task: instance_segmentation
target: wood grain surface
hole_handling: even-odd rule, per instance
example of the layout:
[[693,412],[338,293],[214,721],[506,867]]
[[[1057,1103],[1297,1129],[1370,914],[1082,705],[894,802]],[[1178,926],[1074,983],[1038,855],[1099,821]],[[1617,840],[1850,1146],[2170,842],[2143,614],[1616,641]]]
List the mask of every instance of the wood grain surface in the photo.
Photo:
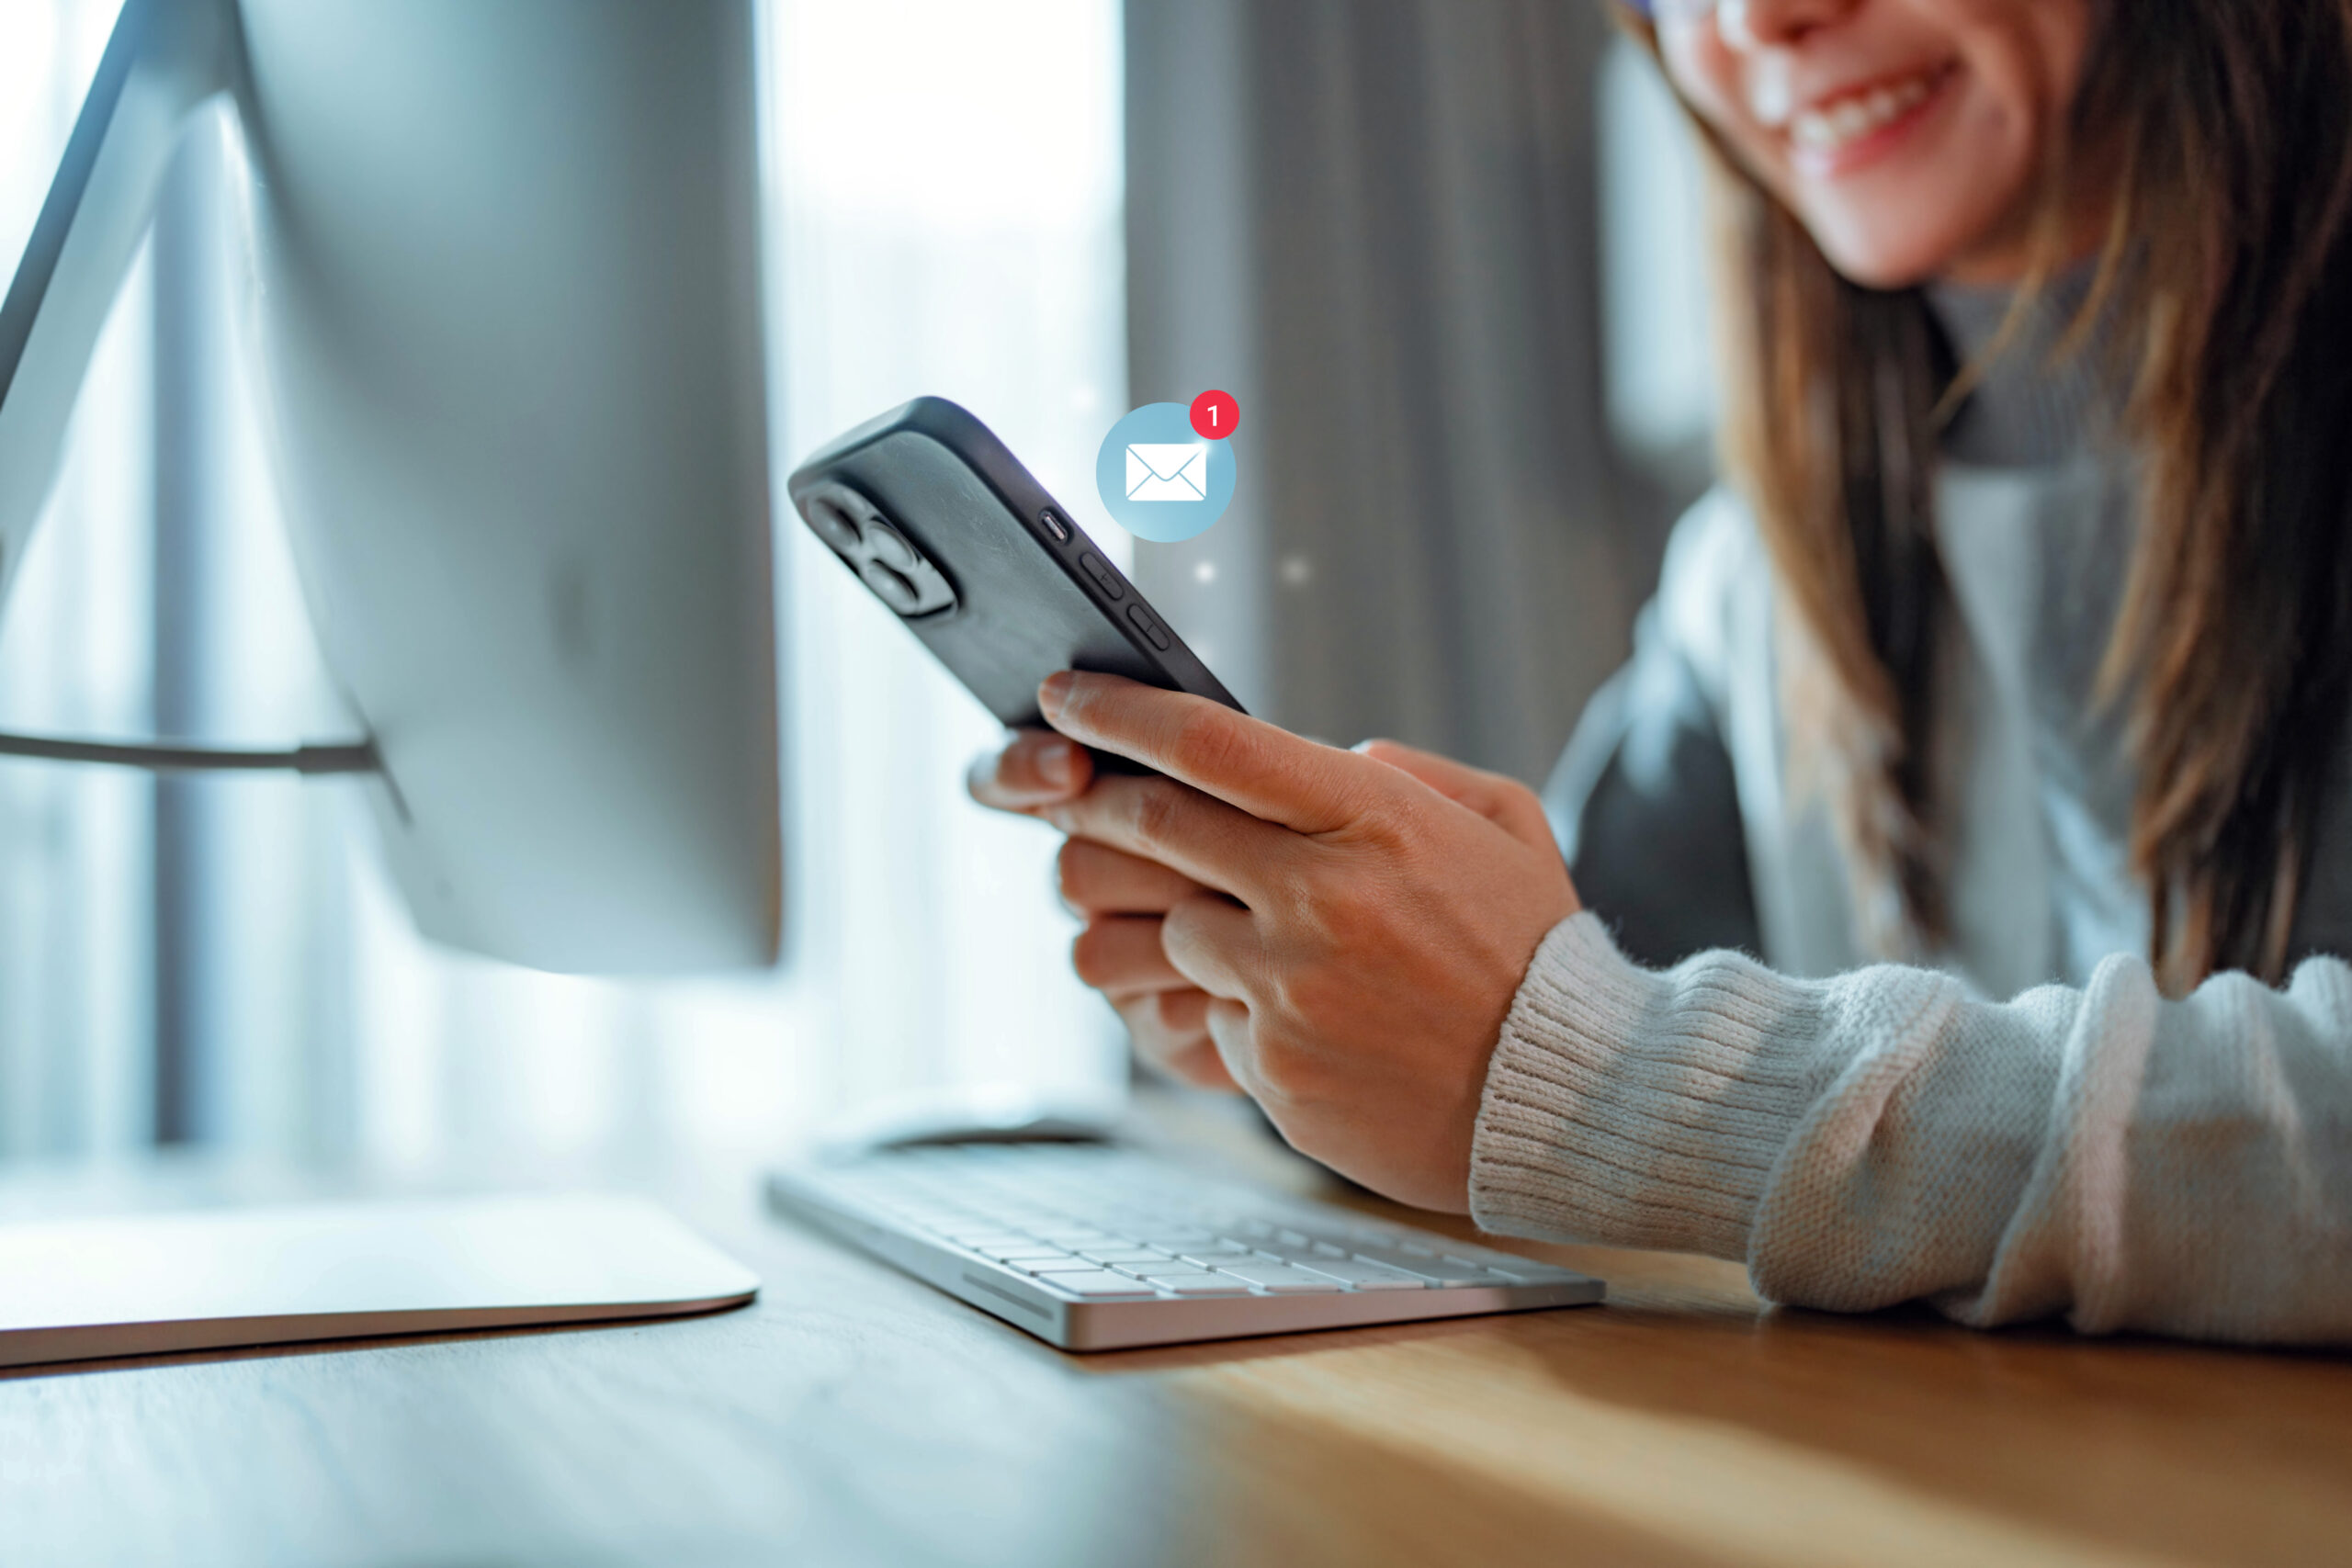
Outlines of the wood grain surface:
[[[2057,1329],[1976,1335],[1914,1312],[1854,1319],[1764,1308],[1732,1265],[1666,1256],[1525,1247],[1611,1280],[1607,1307],[1074,1358],[762,1211],[752,1166],[706,1162],[684,1168],[447,1175],[442,1189],[594,1184],[650,1191],[764,1276],[753,1307],[684,1322],[138,1360],[0,1375],[0,1564],[1015,1563],[2295,1563],[2352,1561],[2352,1359],[2074,1337]],[[192,1161],[0,1179],[0,1217],[385,1190],[380,1179]],[[1302,1189],[1315,1178],[1265,1153],[1219,1157]]]

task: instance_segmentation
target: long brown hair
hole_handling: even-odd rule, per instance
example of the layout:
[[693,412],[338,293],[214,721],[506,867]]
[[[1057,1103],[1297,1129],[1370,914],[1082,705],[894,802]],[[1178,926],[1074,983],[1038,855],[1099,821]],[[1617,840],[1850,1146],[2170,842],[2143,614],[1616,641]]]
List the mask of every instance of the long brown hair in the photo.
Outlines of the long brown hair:
[[[2152,963],[2176,992],[2224,967],[2280,977],[2315,827],[2352,694],[2352,0],[2134,0],[2107,6],[2069,131],[2045,166],[2035,283],[2064,260],[2077,174],[2096,162],[2112,214],[2075,342],[2097,318],[2130,399],[2123,429],[2143,464],[2140,533],[2101,685],[2127,707],[2137,776],[2131,852],[2152,894]],[[1725,366],[1724,457],[1755,513],[1784,592],[1837,690],[1839,818],[1865,884],[1861,923],[1929,947],[1945,933],[1945,871],[1928,753],[1939,626],[1948,601],[1934,538],[1933,469],[1939,423],[1962,382],[1920,292],[1868,290],[1838,276],[1798,221],[1712,136]],[[1646,23],[1626,20],[1655,49]]]

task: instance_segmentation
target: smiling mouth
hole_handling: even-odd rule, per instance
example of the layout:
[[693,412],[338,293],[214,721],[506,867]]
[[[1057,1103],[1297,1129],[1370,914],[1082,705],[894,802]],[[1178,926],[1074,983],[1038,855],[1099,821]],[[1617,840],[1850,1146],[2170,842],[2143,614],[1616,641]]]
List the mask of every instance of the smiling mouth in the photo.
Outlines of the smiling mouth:
[[1835,158],[1916,113],[1938,92],[1951,73],[1949,67],[1938,66],[1902,78],[1880,82],[1807,107],[1792,115],[1787,131],[1792,144],[1799,152],[1816,157]]

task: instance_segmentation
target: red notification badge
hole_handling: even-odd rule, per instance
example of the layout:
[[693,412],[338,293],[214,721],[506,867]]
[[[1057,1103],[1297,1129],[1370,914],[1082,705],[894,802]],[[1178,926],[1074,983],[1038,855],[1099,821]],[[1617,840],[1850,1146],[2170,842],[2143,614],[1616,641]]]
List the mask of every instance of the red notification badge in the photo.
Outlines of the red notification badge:
[[1202,436],[1214,441],[1229,437],[1238,424],[1238,402],[1230,394],[1221,390],[1209,390],[1202,393],[1192,401],[1189,412],[1192,428]]

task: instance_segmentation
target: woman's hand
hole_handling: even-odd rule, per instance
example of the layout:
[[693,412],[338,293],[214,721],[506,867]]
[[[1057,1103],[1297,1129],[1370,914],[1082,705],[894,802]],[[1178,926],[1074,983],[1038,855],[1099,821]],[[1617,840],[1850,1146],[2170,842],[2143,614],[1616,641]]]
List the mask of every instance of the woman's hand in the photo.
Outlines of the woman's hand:
[[[1511,998],[1543,935],[1579,906],[1536,798],[1514,782],[1385,742],[1354,753],[1317,745],[1208,701],[1105,676],[1063,673],[1040,688],[1047,720],[1069,738],[1150,764],[1166,778],[1097,777],[1081,793],[1025,807],[1086,844],[1158,867],[1195,886],[1163,880],[1125,901],[1168,904],[1160,921],[1163,996],[1182,983],[1204,993],[1203,1025],[1230,1078],[1257,1099],[1294,1146],[1370,1186],[1411,1203],[1459,1212],[1466,1207],[1470,1145],[1488,1058]],[[1120,974],[1140,975],[1149,959],[1122,948]]]
[[[1158,863],[1075,837],[1065,842],[1057,863],[1061,898],[1087,923],[1073,944],[1073,965],[1082,980],[1102,991],[1125,1023],[1139,1053],[1160,1069],[1194,1087],[1237,1092],[1207,1028],[1208,994],[1174,971],[1160,944],[1163,916],[1181,900],[1202,890],[1199,884]],[[984,805],[1031,816],[1080,796],[1094,780],[1090,752],[1052,730],[1021,731],[1001,751],[977,761],[967,780],[970,793]]]

